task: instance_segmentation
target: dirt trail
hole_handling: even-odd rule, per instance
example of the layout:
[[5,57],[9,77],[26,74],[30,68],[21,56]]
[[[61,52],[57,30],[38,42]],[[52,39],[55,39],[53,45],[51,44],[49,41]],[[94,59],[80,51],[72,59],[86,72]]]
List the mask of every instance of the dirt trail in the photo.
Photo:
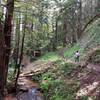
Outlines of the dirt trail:
[[[81,70],[77,71],[76,75],[77,73],[76,78],[77,76],[80,82],[80,88],[78,92],[76,94],[76,100],[82,100],[80,98],[83,96],[89,96],[89,98],[90,100],[94,100],[94,99],[93,99],[90,97],[97,96],[97,97],[98,98],[98,96],[100,96],[100,89],[99,91],[100,83],[100,64],[96,64],[88,63],[87,66],[83,66],[84,64],[84,62],[75,62],[71,60],[66,60],[66,61],[75,65],[79,66],[79,69]],[[100,98],[98,99],[95,100],[97,100],[100,100]],[[83,72],[84,71],[86,72]]]
[[[97,89],[100,87],[100,65],[88,64],[86,67],[86,68],[88,72],[82,74],[84,75],[80,77],[80,88],[76,95],[77,100],[79,100],[80,97],[85,96],[89,96],[91,100],[93,100],[91,97],[100,95],[100,90]],[[100,100],[100,98],[98,99],[95,100]],[[78,73],[81,74],[81,72]]]

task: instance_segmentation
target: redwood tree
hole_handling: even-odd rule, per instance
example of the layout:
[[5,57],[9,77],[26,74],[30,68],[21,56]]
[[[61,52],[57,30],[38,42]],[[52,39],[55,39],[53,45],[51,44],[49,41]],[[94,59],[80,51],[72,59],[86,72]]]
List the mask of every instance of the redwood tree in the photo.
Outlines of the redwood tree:
[[2,52],[1,56],[0,57],[0,77],[1,75],[0,80],[0,93],[1,97],[0,95],[0,100],[2,100],[3,94],[4,94],[4,90],[6,85],[7,76],[8,70],[9,59],[11,46],[10,43],[11,45],[11,37],[12,23],[13,14],[14,8],[14,0],[7,0],[6,11],[5,20],[3,32],[1,41],[2,45],[0,49]]

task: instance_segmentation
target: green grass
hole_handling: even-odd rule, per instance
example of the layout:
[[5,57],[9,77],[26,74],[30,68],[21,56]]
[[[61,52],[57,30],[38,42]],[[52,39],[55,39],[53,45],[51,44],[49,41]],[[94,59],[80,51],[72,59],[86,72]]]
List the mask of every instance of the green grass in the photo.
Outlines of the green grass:
[[64,54],[65,57],[69,58],[73,56],[76,51],[80,49],[81,48],[77,45],[74,45],[74,46],[68,49]]
[[41,57],[40,60],[47,61],[56,61],[60,59],[60,57],[57,53],[53,52],[50,52],[46,54]]
[[[47,99],[50,98],[50,100],[73,100],[75,99],[75,95],[80,85],[80,83],[78,79],[77,78],[73,79],[69,79],[70,76],[72,72],[77,66],[74,65],[70,63],[68,63],[64,61],[62,61],[61,57],[56,53],[58,52],[50,52],[46,54],[39,59],[41,60],[48,61],[52,61],[56,62],[52,65],[57,69],[51,70],[48,71],[50,72],[47,72],[41,75],[41,77],[39,77],[40,85],[43,90],[44,90],[44,94]],[[64,57],[69,58],[67,59],[73,58],[75,57],[75,53],[77,50],[80,52],[81,56],[80,59],[86,52],[87,45],[91,46],[89,45],[96,43],[100,43],[100,39],[99,35],[100,35],[99,31],[100,29],[97,24],[97,28],[93,23],[93,26],[88,27],[86,33],[87,33],[85,37],[81,39],[84,41],[80,41],[80,43],[73,44],[75,45],[67,49],[64,53]],[[88,98],[89,97],[86,96],[82,97],[82,100],[87,100]],[[95,47],[97,46],[95,45],[94,45]],[[98,55],[97,58],[99,57]],[[88,37],[87,35],[88,33]],[[94,38],[93,36],[94,34]]]
[[[75,45],[71,47],[67,50],[64,52],[64,57],[67,58],[74,58],[75,57],[75,53],[78,49],[82,56],[84,50],[85,49],[81,48],[79,44],[75,44]],[[40,60],[45,61],[56,61],[61,59],[61,57],[56,53],[58,52],[51,52],[47,53],[40,58]]]
[[79,44],[75,44],[75,45],[69,48],[64,54],[64,55],[66,58],[70,58],[75,56],[75,52],[78,50],[82,55],[84,49],[80,47],[80,45]]

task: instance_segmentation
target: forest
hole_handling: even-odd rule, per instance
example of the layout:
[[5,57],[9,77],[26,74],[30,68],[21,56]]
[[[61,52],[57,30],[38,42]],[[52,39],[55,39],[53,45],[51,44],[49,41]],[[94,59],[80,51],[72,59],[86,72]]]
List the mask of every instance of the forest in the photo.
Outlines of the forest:
[[0,0],[0,100],[100,100],[100,0]]

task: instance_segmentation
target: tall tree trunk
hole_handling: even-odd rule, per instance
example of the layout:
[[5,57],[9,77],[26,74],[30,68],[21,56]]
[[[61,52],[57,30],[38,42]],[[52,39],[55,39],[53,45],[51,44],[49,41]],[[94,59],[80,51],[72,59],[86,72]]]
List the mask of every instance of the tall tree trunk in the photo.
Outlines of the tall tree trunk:
[[[17,84],[20,73],[20,69],[23,56],[24,43],[25,37],[25,32],[26,26],[27,14],[28,13],[26,12],[24,24],[24,28],[22,40],[22,45],[20,54],[19,63],[17,67],[18,67],[18,70],[15,82],[16,91],[17,89]],[[27,11],[27,9],[25,10]]]
[[[7,75],[8,71],[8,67],[9,61],[10,52],[11,44],[10,46],[11,42],[11,37],[12,23],[13,14],[14,6],[14,0],[7,0],[7,6],[5,18],[4,30],[3,31],[4,39],[3,48],[4,46],[3,53],[3,61],[2,59],[3,63],[1,67],[2,68],[2,72],[1,73],[3,74],[0,74],[1,75],[1,79],[2,79],[0,82],[2,85],[1,86],[3,87],[0,87],[0,91],[1,93],[0,94],[3,96],[5,86],[6,86]],[[2,57],[1,55],[0,57]]]
[[4,43],[3,30],[2,24],[0,22],[0,100],[2,99],[2,95],[4,94],[2,94],[4,89],[3,78],[3,72],[4,60],[3,55],[4,51],[3,53],[4,48],[3,47]]
[[55,26],[55,31],[54,29],[55,32],[53,44],[53,50],[54,52],[57,48],[57,46],[58,42],[57,44],[58,40],[58,19],[56,19]]
[[67,27],[66,19],[64,17],[63,28],[63,41],[62,39],[63,43],[63,47],[67,46],[66,45],[66,39]]
[[82,25],[82,2],[83,1],[79,0],[78,5],[79,3],[78,10],[79,10],[77,14],[78,14],[77,17],[77,38],[79,39],[81,35]]

